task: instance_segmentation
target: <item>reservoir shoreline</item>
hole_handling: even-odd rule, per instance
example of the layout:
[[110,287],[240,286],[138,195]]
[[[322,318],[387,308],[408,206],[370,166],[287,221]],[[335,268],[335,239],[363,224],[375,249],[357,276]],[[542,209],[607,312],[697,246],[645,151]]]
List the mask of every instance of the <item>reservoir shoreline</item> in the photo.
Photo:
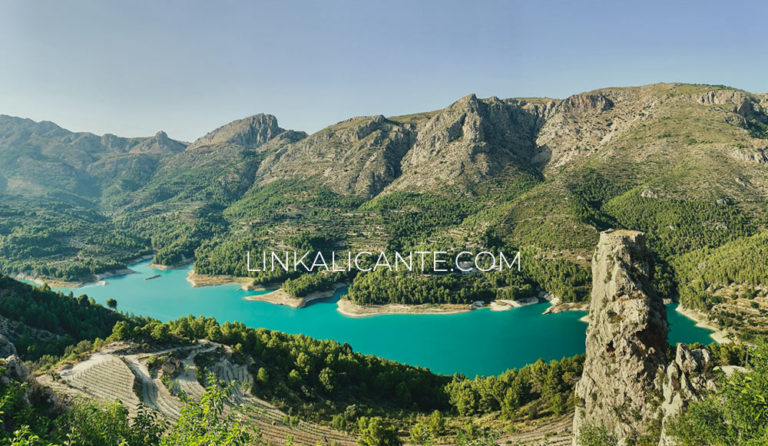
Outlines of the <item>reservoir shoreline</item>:
[[[452,315],[470,312],[477,309],[489,309],[494,312],[500,312],[548,301],[551,305],[543,311],[544,315],[575,311],[589,311],[589,304],[584,302],[566,303],[545,294],[545,297],[533,298],[522,301],[502,300],[495,300],[486,305],[464,304],[431,304],[411,305],[405,304],[359,305],[344,297],[340,298],[337,303],[337,312],[348,318],[362,318],[381,315]],[[333,289],[313,292],[306,296],[299,298],[291,296],[280,288],[280,283],[264,285],[251,285],[252,278],[227,275],[208,275],[196,273],[191,267],[186,276],[186,280],[194,288],[236,285],[245,291],[266,291],[266,293],[245,296],[245,300],[289,307],[295,309],[302,309],[314,301],[331,298],[339,289],[349,284],[335,283]],[[146,255],[137,258],[127,267],[94,275],[92,281],[74,282],[59,280],[46,280],[22,273],[11,275],[14,279],[32,282],[39,285],[46,283],[52,288],[73,290],[93,285],[107,285],[104,279],[137,273],[131,267],[139,265],[154,256]],[[695,323],[696,327],[709,331],[709,337],[717,343],[731,343],[731,333],[716,326],[704,313],[691,309],[683,308],[678,304],[675,311]],[[190,266],[191,262],[179,265],[171,266],[148,264],[148,268],[163,271],[181,270]],[[578,320],[587,323],[589,319],[587,313]]]
[[[339,286],[335,292],[318,293],[278,305],[268,302],[281,297],[273,290],[244,290],[241,284],[193,287],[188,277],[192,267],[165,271],[149,268],[150,260],[130,266],[135,273],[106,279],[107,286],[92,284],[79,289],[56,289],[62,292],[85,293],[101,304],[112,298],[117,300],[120,311],[169,321],[188,316],[214,318],[221,323],[241,323],[251,327],[349,344],[356,351],[416,366],[427,367],[437,373],[489,376],[542,359],[546,361],[583,353],[586,325],[578,320],[585,314],[574,311],[545,315],[541,314],[551,305],[545,303],[533,304],[516,308],[506,305],[510,311],[468,311],[469,305],[459,306],[460,311],[422,312],[416,316],[408,313],[383,314],[379,317],[351,317],[338,311],[340,301],[344,306],[346,289]],[[707,342],[708,332],[694,326],[694,322],[676,313],[671,306],[667,311],[675,316],[670,341]]]

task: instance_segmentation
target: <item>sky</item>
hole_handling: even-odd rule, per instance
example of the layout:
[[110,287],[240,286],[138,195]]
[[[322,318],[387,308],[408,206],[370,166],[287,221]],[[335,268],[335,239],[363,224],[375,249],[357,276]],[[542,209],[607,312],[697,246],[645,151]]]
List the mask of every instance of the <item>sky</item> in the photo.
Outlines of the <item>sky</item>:
[[630,2],[616,1],[363,1],[321,0],[241,1],[143,0],[121,1],[0,0],[0,114],[52,121],[70,130],[144,137],[163,129],[173,138],[190,141],[231,120],[262,112],[276,115],[281,127],[312,132],[353,116],[382,114],[387,116],[439,109],[466,95],[509,97],[545,96],[559,98],[598,88],[665,82],[725,84],[754,92],[768,92],[767,2],[655,1]]

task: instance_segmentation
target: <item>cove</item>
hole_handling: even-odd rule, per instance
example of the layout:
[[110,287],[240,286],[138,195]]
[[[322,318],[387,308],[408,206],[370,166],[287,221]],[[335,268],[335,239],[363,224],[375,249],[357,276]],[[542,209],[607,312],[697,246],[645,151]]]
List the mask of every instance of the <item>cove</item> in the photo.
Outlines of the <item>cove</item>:
[[[161,271],[150,268],[148,260],[129,267],[137,273],[107,278],[106,285],[91,284],[75,289],[56,289],[65,293],[86,294],[102,304],[109,298],[117,299],[119,311],[147,316],[166,321],[189,315],[214,317],[221,323],[239,321],[250,327],[267,329],[348,343],[357,351],[417,366],[426,367],[437,373],[448,374],[460,373],[471,377],[493,375],[532,363],[541,358],[545,360],[558,359],[584,352],[586,324],[579,320],[585,313],[574,311],[548,315],[541,314],[549,304],[543,303],[500,312],[483,309],[460,314],[442,315],[382,315],[360,318],[345,317],[336,310],[336,302],[347,290],[342,288],[331,298],[315,302],[301,309],[261,302],[245,300],[245,296],[265,293],[256,291],[245,291],[235,284],[193,288],[186,278],[191,266],[175,270]],[[669,343],[712,342],[707,330],[696,327],[694,322],[676,312],[674,306],[667,306],[667,314],[670,324]]]

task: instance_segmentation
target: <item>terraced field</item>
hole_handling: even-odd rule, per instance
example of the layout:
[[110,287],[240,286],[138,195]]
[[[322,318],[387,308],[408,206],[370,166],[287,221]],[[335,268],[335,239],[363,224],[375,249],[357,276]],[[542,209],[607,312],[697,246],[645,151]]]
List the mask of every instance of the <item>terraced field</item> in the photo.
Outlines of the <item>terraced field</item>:
[[60,374],[62,381],[72,388],[86,394],[101,400],[112,402],[118,400],[132,412],[135,413],[140,401],[134,390],[135,377],[131,370],[121,358],[115,355],[106,353],[95,353],[86,360],[75,365],[68,369],[62,370]]
[[[150,353],[123,353],[114,348],[95,353],[86,360],[59,371],[59,379],[54,379],[49,375],[42,375],[37,378],[42,384],[50,387],[60,393],[76,396],[85,396],[108,402],[119,399],[134,415],[140,403],[154,409],[170,420],[178,420],[183,404],[182,400],[173,394],[158,376],[154,378],[147,364],[148,359],[153,356],[175,353],[177,357],[187,354],[181,361],[184,367],[177,377],[172,380],[180,391],[193,399],[199,399],[205,390],[196,379],[195,355],[213,352],[221,346],[208,342],[202,342],[192,347],[182,347]],[[246,392],[253,380],[246,366],[234,363],[224,356],[209,369],[222,381],[234,384],[234,389],[227,411],[236,414],[245,423],[261,429],[263,440],[275,445],[284,445],[289,435],[295,445],[337,444],[347,446],[356,445],[355,439],[344,433],[325,427],[301,421],[292,426],[284,423],[286,414],[270,404]]]

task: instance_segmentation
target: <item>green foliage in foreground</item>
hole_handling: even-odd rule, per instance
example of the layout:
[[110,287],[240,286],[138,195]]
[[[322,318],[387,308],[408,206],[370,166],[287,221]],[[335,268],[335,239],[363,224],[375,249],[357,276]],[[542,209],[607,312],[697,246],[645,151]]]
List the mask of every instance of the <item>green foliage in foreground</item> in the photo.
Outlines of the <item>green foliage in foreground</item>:
[[397,430],[387,423],[380,417],[374,417],[370,418],[363,416],[358,419],[358,430],[360,434],[359,444],[365,446],[393,446],[401,444],[397,434]]
[[616,437],[608,433],[606,429],[601,427],[585,426],[579,431],[578,444],[582,446],[618,446],[618,441]]
[[751,370],[747,373],[735,373],[729,378],[724,378],[720,384],[717,392],[702,401],[691,404],[686,412],[682,413],[669,423],[668,432],[683,446],[747,446],[768,444],[768,347],[763,343],[751,352],[750,366]]
[[517,411],[528,403],[536,401],[541,410],[548,410],[557,415],[565,413],[568,409],[573,407],[572,392],[573,387],[581,375],[584,355],[547,362],[541,360],[517,370],[511,369],[498,376],[480,377],[470,380],[456,375],[446,388],[451,404],[460,415],[481,415],[500,411],[503,417],[513,420],[518,415]]
[[[176,425],[162,439],[160,444],[164,446],[185,445],[231,445],[258,444],[261,442],[252,442],[252,436],[244,426],[231,414],[225,414],[224,409],[232,390],[231,387],[223,388],[216,381],[213,375],[208,375],[209,384],[199,402],[187,398]],[[258,429],[255,436],[258,437]]]

